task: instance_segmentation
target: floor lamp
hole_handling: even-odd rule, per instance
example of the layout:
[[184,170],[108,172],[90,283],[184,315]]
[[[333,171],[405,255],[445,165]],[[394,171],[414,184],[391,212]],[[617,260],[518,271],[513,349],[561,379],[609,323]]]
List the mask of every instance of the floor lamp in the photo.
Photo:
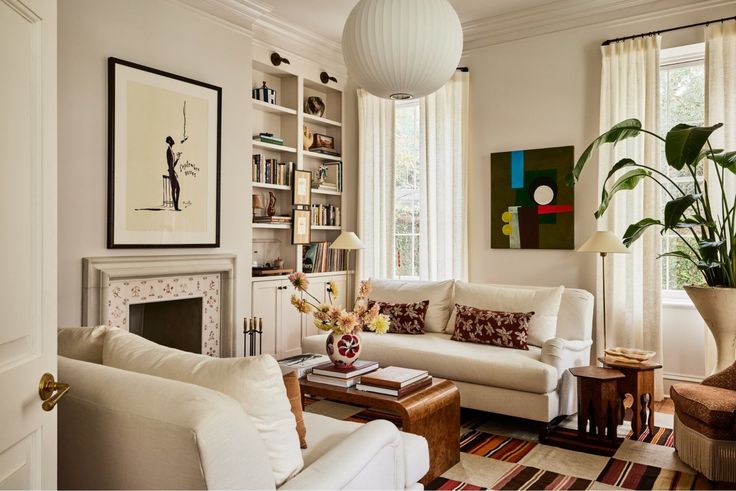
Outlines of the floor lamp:
[[603,343],[604,352],[607,347],[606,314],[606,285],[605,264],[606,256],[610,253],[629,253],[630,251],[615,234],[609,231],[596,231],[578,250],[578,252],[594,252],[599,254],[601,258],[602,272],[602,297],[603,319]]
[[[350,294],[354,294],[354,290],[351,286],[350,273],[350,251],[364,249],[365,247],[361,240],[357,236],[354,232],[342,232],[337,238],[329,247],[331,249],[347,251],[346,265],[345,265],[348,277],[347,280],[348,283],[347,290]],[[346,303],[350,304],[352,297],[346,298]],[[346,308],[350,306],[347,304]]]

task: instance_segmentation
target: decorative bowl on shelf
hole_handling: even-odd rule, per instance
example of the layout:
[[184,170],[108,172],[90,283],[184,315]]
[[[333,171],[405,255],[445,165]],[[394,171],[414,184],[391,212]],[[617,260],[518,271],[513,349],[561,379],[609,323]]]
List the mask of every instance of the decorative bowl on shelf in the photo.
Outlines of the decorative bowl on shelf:
[[614,348],[605,348],[605,358],[607,362],[638,364],[646,362],[656,355],[656,352],[652,351],[642,350],[634,348],[614,347]]

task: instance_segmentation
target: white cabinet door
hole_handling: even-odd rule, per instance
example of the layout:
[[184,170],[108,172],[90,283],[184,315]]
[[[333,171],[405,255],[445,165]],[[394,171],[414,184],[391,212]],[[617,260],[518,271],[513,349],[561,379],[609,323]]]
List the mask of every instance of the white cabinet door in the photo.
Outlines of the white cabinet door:
[[[348,304],[347,298],[347,279],[345,275],[341,275],[330,278],[331,281],[334,281],[337,287],[337,298],[332,302],[336,305],[342,306],[347,310],[351,310],[353,306]],[[330,292],[326,290],[326,295]]]
[[278,350],[277,337],[279,313],[281,309],[280,300],[280,291],[281,283],[276,281],[264,281],[262,282],[253,282],[252,293],[252,316],[262,318],[263,334],[262,333],[263,349],[263,353],[276,355]]
[[[327,280],[323,277],[316,278],[310,278],[309,292],[317,298],[320,302],[316,302],[310,296],[309,300],[313,303],[318,303],[329,302],[326,296]],[[302,333],[304,337],[315,335],[321,333],[314,325],[314,316],[311,314],[302,315],[302,327],[303,325]],[[306,294],[302,294],[304,298],[308,298]]]
[[281,289],[279,290],[280,302],[280,307],[279,311],[280,315],[277,332],[279,343],[278,357],[282,358],[299,354],[301,353],[302,323],[302,314],[297,311],[291,304],[291,295],[295,292],[288,281],[284,281],[280,282]]
[[5,279],[0,298],[0,454],[0,489],[55,489],[57,484],[57,410],[42,411],[38,383],[45,372],[56,375],[57,278],[56,249],[57,164],[56,159],[56,47],[57,3],[52,0],[0,0],[0,175],[0,228],[3,237],[0,250],[0,278]]

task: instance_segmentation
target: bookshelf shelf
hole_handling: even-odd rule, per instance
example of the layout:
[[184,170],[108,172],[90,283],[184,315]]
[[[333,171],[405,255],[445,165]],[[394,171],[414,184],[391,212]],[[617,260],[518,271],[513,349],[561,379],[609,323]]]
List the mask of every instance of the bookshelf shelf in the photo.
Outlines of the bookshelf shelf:
[[326,118],[308,114],[305,113],[303,116],[305,122],[311,123],[324,126],[330,126],[338,128],[342,128],[342,124],[343,123]]
[[256,182],[251,183],[255,188],[259,188],[276,190],[280,190],[287,191],[291,190],[291,186],[273,184]]
[[261,111],[277,114],[294,115],[298,114],[296,110],[286,107],[261,101],[257,99],[252,99],[253,108]]
[[292,224],[288,223],[280,224],[262,223],[252,223],[252,228],[261,229],[290,229]]
[[342,229],[342,227],[340,226],[328,226],[312,225],[311,228],[313,230],[331,230],[338,231]]
[[308,151],[306,150],[302,152],[305,157],[307,157],[321,160],[332,161],[337,161],[341,160],[341,155],[331,155]]
[[290,153],[297,153],[296,148],[286,146],[263,142],[257,140],[253,140],[253,147],[279,152]]
[[314,194],[325,195],[338,196],[342,196],[342,192],[340,191],[325,189],[312,189],[312,193]]

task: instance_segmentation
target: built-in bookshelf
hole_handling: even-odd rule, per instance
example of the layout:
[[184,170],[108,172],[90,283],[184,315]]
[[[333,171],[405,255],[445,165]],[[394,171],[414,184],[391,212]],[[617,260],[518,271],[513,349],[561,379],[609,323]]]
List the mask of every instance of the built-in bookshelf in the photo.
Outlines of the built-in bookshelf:
[[[342,232],[343,216],[343,181],[348,173],[354,172],[355,165],[342,159],[344,101],[342,90],[332,82],[325,84],[319,81],[319,71],[312,73],[302,67],[294,68],[288,65],[272,66],[266,57],[261,61],[256,54],[252,64],[252,88],[261,88],[264,82],[268,88],[275,90],[275,104],[253,98],[252,103],[252,193],[262,195],[262,203],[268,204],[272,194],[276,201],[276,216],[291,216],[293,211],[291,180],[284,178],[284,171],[288,174],[294,169],[310,171],[315,177],[321,166],[329,170],[331,179],[321,188],[312,188],[312,212],[311,239],[312,243],[330,243]],[[251,223],[253,240],[254,262],[262,263],[267,260],[282,259],[287,270],[304,271],[303,259],[310,246],[291,245],[291,223],[264,223]],[[311,134],[325,135],[333,139],[336,156],[309,150],[310,142],[305,145],[305,125]],[[319,97],[325,103],[325,112],[321,116],[305,113],[304,102],[311,96]],[[332,265],[343,265],[344,261],[328,261]],[[264,142],[258,138],[261,133],[273,136],[263,136]],[[342,269],[333,273],[345,273]],[[323,275],[328,273],[309,273]]]

